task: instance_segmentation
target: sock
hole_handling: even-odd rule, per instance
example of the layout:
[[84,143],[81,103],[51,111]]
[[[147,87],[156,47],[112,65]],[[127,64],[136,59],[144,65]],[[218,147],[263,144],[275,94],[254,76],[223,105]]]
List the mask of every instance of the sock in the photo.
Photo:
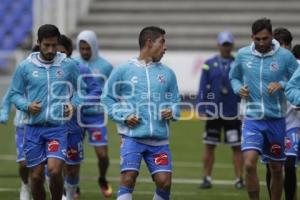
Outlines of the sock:
[[124,186],[120,186],[119,188],[118,195],[117,193],[118,197],[117,200],[132,200],[132,194],[133,190],[132,188],[128,188]]
[[155,193],[154,194],[153,200],[169,200],[170,192],[171,191],[165,191],[157,188]]
[[79,183],[79,177],[73,178],[74,179],[67,177],[65,179],[65,183],[66,199],[69,200],[73,200],[73,197],[76,191],[77,187]]
[[286,200],[293,200],[295,195],[297,184],[297,175],[295,165],[296,161],[296,157],[294,156],[287,156],[287,159],[284,166],[285,172],[284,184],[285,196]]
[[271,173],[269,168],[269,164],[266,164],[266,180],[267,188],[270,200],[271,198],[271,192],[270,187],[271,177]]
[[212,180],[211,176],[206,176],[204,177],[207,181],[211,182]]

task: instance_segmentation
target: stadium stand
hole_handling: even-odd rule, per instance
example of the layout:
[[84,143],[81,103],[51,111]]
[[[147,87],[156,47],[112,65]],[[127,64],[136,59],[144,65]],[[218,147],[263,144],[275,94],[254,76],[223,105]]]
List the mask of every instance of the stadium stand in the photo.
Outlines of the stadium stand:
[[[27,38],[31,36],[32,27],[33,19],[32,4],[32,0],[13,0],[15,1],[7,0],[1,0],[0,7],[0,36],[1,40],[0,45],[0,52],[13,52],[16,48],[20,46],[25,42]],[[1,53],[0,60],[0,71],[5,72],[9,66],[9,53]]]
[[78,30],[89,29],[95,30],[100,38],[100,44],[102,49],[123,49],[125,50],[136,49],[137,45],[136,37],[139,31],[144,25],[159,25],[163,27],[167,30],[168,44],[168,48],[172,50],[198,50],[207,51],[215,49],[215,39],[218,32],[226,29],[231,31],[236,37],[236,46],[240,47],[249,43],[250,39],[251,24],[256,18],[265,17],[271,18],[274,26],[285,26],[292,32],[295,38],[295,42],[300,41],[300,23],[299,19],[300,1],[296,0],[290,0],[286,1],[274,0],[263,1],[257,0],[225,0],[157,0],[91,0],[89,12],[87,16],[81,18],[78,23]]

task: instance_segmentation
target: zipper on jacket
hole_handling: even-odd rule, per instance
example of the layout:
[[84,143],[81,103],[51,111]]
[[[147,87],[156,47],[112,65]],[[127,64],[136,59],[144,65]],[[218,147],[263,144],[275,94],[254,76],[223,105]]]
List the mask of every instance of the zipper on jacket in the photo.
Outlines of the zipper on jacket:
[[264,116],[265,112],[264,105],[263,92],[263,84],[262,80],[263,70],[263,66],[264,62],[263,61],[264,57],[261,58],[260,71],[260,90],[261,98],[262,112]]
[[50,105],[50,75],[49,68],[46,69],[47,73],[47,102],[46,117],[46,122],[48,122],[49,109]]
[[150,85],[150,81],[149,72],[147,67],[145,67],[147,79],[147,83],[148,95],[148,112],[149,116],[150,120],[149,118],[150,132],[150,136],[154,135],[153,134],[152,120],[151,109],[151,100]]

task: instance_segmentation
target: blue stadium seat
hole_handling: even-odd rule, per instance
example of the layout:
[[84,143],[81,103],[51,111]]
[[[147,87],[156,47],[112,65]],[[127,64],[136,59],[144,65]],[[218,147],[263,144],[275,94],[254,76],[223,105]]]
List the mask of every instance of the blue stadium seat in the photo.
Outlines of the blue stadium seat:
[[16,48],[17,44],[12,35],[8,35],[10,36],[5,37],[4,41],[3,39],[2,42],[1,49],[4,50],[14,50]]
[[2,71],[6,71],[7,70],[9,66],[8,67],[8,63],[7,59],[3,58],[0,58],[0,70]]
[[0,7],[0,36],[1,40],[0,47],[1,50],[13,50],[20,44],[25,40],[29,32],[31,32],[33,23],[32,4],[32,0],[1,0]]

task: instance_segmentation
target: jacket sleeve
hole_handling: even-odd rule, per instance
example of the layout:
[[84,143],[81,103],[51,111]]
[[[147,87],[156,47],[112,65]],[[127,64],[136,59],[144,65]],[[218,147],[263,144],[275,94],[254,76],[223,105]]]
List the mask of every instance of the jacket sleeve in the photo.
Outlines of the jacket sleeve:
[[24,66],[20,65],[22,66],[17,66],[12,78],[10,95],[11,97],[11,101],[14,105],[15,103],[16,108],[24,112],[28,112],[28,107],[30,104],[30,103],[24,94],[26,93],[25,83],[26,83],[24,71]]
[[101,97],[101,101],[104,108],[104,110],[112,120],[118,123],[123,124],[125,125],[125,121],[129,115],[134,114],[135,110],[132,105],[126,104],[126,100],[122,100],[121,81],[122,83],[122,70],[117,67],[112,72],[104,87],[103,93],[102,93]]
[[78,63],[72,60],[71,59],[72,64],[71,65],[70,74],[70,78],[69,80],[71,84],[73,87],[74,91],[73,95],[71,99],[71,104],[76,107],[77,107],[82,103],[82,99],[79,96],[79,92],[81,92],[81,94],[84,94],[83,89],[84,91],[85,87],[83,84],[83,81],[79,79],[80,75],[80,69]]
[[[288,56],[287,54],[286,59],[288,60],[287,64],[287,68],[286,79],[289,80],[297,69],[299,65],[297,61],[293,55],[291,54],[293,53],[288,52]],[[281,84],[282,88],[285,88],[286,86],[286,81],[280,81],[279,83]]]
[[285,88],[285,94],[288,100],[292,104],[298,106],[300,106],[300,73],[300,69],[299,67],[288,82]]
[[180,117],[180,93],[179,93],[177,81],[175,73],[172,70],[171,73],[170,87],[169,91],[171,95],[169,96],[173,97],[169,100],[171,100],[171,106],[173,118],[173,120],[178,120]]
[[239,95],[239,92],[241,88],[243,85],[243,79],[242,68],[239,54],[237,54],[237,56],[235,60],[231,65],[231,68],[229,74],[229,79],[231,83],[232,88],[235,94]]
[[[209,65],[206,63],[205,63],[202,68],[202,71],[199,83],[197,98],[196,102],[197,104],[201,103],[206,102],[207,98],[208,89],[207,89],[209,82]],[[199,106],[198,114],[205,114],[206,112],[206,107],[204,106]]]
[[2,100],[0,110],[0,123],[7,123],[7,122],[9,118],[9,114],[11,109],[10,94],[10,90],[9,88],[6,92],[6,93]]

